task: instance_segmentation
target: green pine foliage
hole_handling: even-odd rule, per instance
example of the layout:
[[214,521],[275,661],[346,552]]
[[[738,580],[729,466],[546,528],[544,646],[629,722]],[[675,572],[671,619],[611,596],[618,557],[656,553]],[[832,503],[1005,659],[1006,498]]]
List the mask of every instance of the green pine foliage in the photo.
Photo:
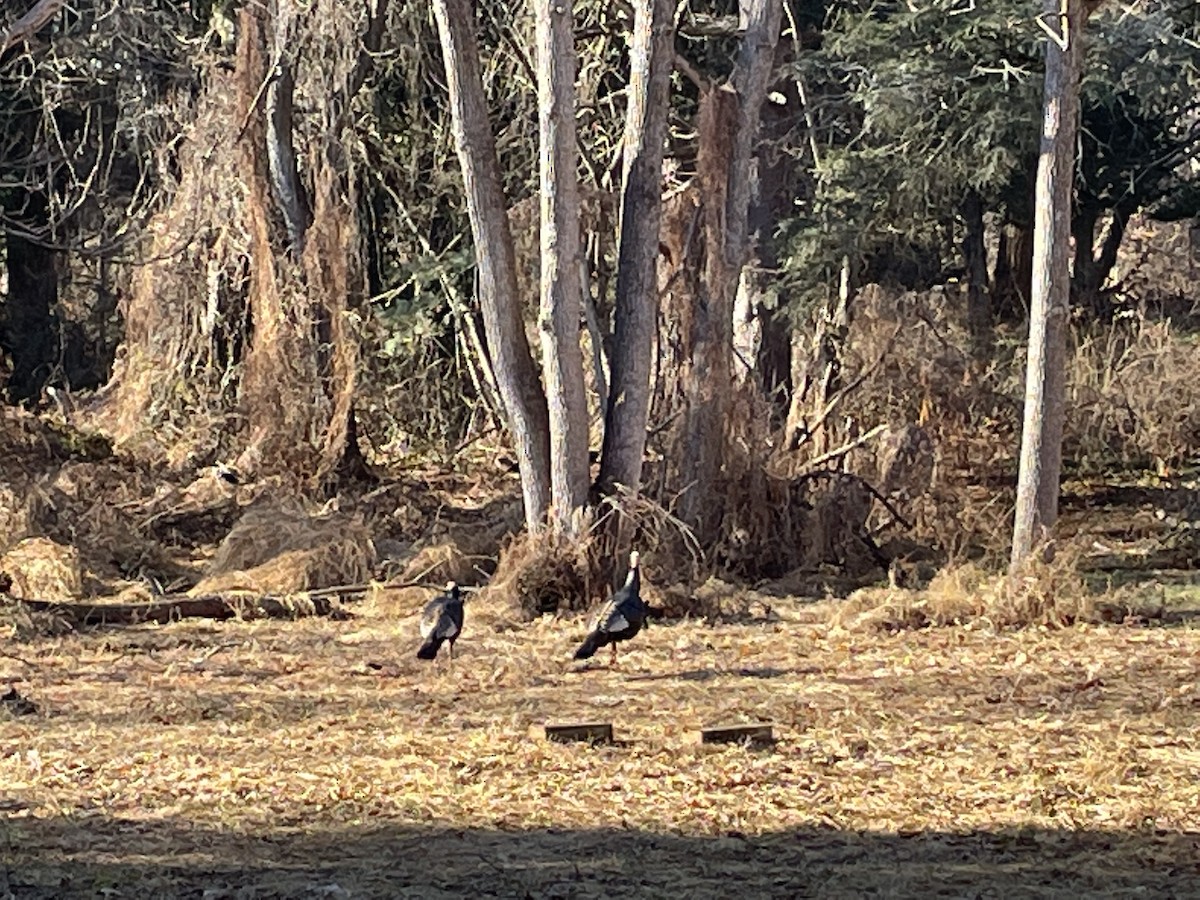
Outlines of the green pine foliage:
[[[809,157],[813,137],[819,152],[806,193],[797,199],[795,216],[781,226],[788,280],[799,313],[829,294],[844,256],[850,258],[858,282],[891,281],[910,288],[933,284],[958,272],[959,207],[970,191],[982,196],[986,210],[1003,220],[1025,223],[1032,217],[1031,197],[1040,133],[1044,32],[1038,25],[1035,6],[1023,0],[932,0],[920,3],[846,2],[830,11],[819,50],[799,56],[789,73],[806,85],[814,134],[794,133],[791,148],[801,160]],[[1141,4],[1135,13],[1116,8],[1096,14],[1090,24],[1080,163],[1079,199],[1106,211],[1121,203],[1165,215],[1194,215],[1195,172],[1183,164],[1197,148],[1196,104],[1200,55],[1195,10],[1182,0]]]

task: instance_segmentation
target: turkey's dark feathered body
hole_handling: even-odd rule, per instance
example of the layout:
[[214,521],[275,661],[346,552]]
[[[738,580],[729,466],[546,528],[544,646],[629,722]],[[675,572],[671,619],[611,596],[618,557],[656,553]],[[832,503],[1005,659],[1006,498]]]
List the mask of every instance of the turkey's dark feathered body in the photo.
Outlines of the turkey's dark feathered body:
[[595,617],[591,631],[574,655],[574,659],[588,659],[601,647],[611,645],[615,656],[617,643],[631,639],[641,630],[647,616],[647,608],[640,596],[640,572],[636,562],[630,569],[625,585],[614,594],[600,609]]
[[453,655],[453,645],[461,633],[464,619],[463,602],[457,585],[453,585],[443,594],[432,600],[425,606],[420,623],[420,632],[423,642],[417,653],[419,659],[434,660],[443,643],[449,642],[451,659]]

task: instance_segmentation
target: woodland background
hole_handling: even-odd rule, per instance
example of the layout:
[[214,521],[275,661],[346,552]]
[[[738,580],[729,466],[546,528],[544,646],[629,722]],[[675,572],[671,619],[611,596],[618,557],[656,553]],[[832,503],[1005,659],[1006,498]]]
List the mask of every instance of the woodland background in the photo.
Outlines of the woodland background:
[[[516,278],[512,300],[524,327],[489,336],[482,281],[504,255],[474,249],[437,22],[428,6],[399,1],[47,3],[6,11],[10,31],[0,65],[0,181],[4,234],[2,319],[10,548],[32,537],[74,569],[72,596],[197,587],[214,547],[248,509],[266,523],[307,518],[359,536],[351,566],[300,582],[311,589],[361,582],[395,556],[408,561],[455,531],[456,576],[475,582],[493,573],[501,548],[541,527],[549,492],[515,494],[513,473],[550,440],[583,518],[553,528],[536,555],[543,571],[515,587],[525,610],[584,603],[610,579],[614,549],[634,539],[653,554],[663,581],[695,585],[711,575],[753,581],[801,572],[919,581],[950,561],[998,561],[1007,541],[1019,444],[1045,35],[1028,3],[813,2],[680,4],[667,86],[651,97],[663,106],[662,212],[651,284],[645,379],[630,364],[637,336],[623,313],[620,232],[655,220],[622,211],[624,147],[637,145],[628,114],[635,8],[623,3],[577,4],[567,41],[578,61],[566,161],[577,163],[576,223],[580,301],[549,360],[568,363],[547,385],[552,414],[514,443],[504,384],[513,376],[536,396],[548,253],[540,239],[539,114],[540,29],[533,8],[484,6],[449,19],[474,38]],[[1065,452],[1069,507],[1102,482],[1152,519],[1142,530],[1187,562],[1193,494],[1186,479],[1200,428],[1194,346],[1200,186],[1200,19],[1186,0],[1103,7],[1089,21],[1076,170]],[[645,448],[632,475],[607,442],[614,400],[645,384]],[[746,266],[729,267],[719,248],[740,239],[719,198],[744,190]],[[721,105],[754,64],[761,70],[758,124]],[[557,396],[586,402],[586,437],[554,426]],[[751,35],[770,32],[766,63],[755,63]],[[259,548],[237,570],[277,558]]]
[[[1052,541],[1011,571],[1029,336],[1039,322],[1034,260],[1044,69],[1062,70],[1056,0],[581,0],[573,5],[401,0],[5,0],[0,18],[0,897],[272,897],[1193,896],[1200,870],[1197,449],[1200,445],[1200,6],[1193,0],[1065,1],[1086,22],[1070,228],[1052,248],[1062,267],[1063,469]],[[641,550],[644,597],[662,613],[621,650],[619,666],[570,660],[588,626],[578,611],[622,577],[628,547]],[[451,578],[467,588],[466,620],[453,667],[415,658],[421,608]],[[545,741],[548,722],[612,722],[616,741],[598,745]],[[698,744],[701,727],[768,724],[774,740],[765,746]]]

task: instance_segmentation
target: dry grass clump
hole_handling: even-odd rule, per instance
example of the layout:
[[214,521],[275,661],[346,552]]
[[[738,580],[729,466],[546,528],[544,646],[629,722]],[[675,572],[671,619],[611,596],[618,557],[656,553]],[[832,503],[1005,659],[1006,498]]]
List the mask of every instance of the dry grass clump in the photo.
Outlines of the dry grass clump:
[[293,503],[265,502],[249,509],[221,543],[206,576],[189,593],[197,595],[235,590],[246,590],[264,594],[283,593],[364,582],[370,578],[374,564],[374,551],[369,532],[363,524],[346,515],[311,516]]
[[521,618],[531,620],[543,615],[565,610],[580,610],[589,606],[594,582],[593,566],[584,541],[574,542],[542,535],[520,535],[501,552],[496,573],[483,595],[489,602],[507,606]]
[[1145,465],[1154,459],[1169,466],[1183,462],[1200,442],[1200,362],[1195,341],[1185,337],[1168,321],[1151,322],[1139,315],[1115,322],[1106,329],[1077,336],[1078,346],[1072,357],[1068,379],[1067,422],[1064,437],[1068,454],[1111,465],[1114,456]]
[[79,551],[74,547],[60,544],[46,537],[30,537],[22,540],[0,557],[0,571],[8,574],[12,580],[11,595],[18,598],[54,601],[70,601],[78,599],[82,594],[83,573]]
[[401,571],[396,580],[401,583],[424,582],[443,584],[451,580],[464,584],[472,583],[478,579],[474,556],[469,554],[456,540],[450,539],[426,545],[417,550]]
[[895,631],[978,623],[997,629],[1010,629],[1034,626],[1064,627],[1079,623],[1119,622],[1129,616],[1152,618],[1161,615],[1161,609],[1136,606],[1131,600],[1101,600],[1078,571],[1076,554],[1066,552],[1047,562],[1039,559],[1030,563],[1021,574],[1014,576],[993,572],[973,563],[948,567],[939,572],[925,589],[867,588],[857,591],[833,609],[831,624],[852,631]]
[[26,487],[0,482],[0,551],[16,543],[33,532],[40,513],[40,497]]
[[744,622],[769,618],[771,613],[770,605],[764,597],[737,585],[711,576],[703,583],[693,588],[683,584],[677,584],[661,589],[643,582],[641,594],[649,605],[661,611],[666,619],[696,618],[712,623]]
[[[854,318],[842,352],[843,381],[856,383],[826,423],[823,439],[833,447],[849,439],[844,427],[852,423],[857,434],[883,423],[918,422],[936,448],[937,461],[929,494],[916,504],[914,537],[952,559],[969,551],[1001,556],[1005,553],[1022,409],[1025,326],[998,326],[995,349],[985,364],[970,358],[964,298],[957,288],[937,288],[921,294],[896,292],[868,285],[855,301]],[[1200,373],[1195,338],[1177,324],[1133,312],[1109,324],[1087,323],[1073,327],[1064,444],[1065,457],[1090,468],[1121,463],[1171,468],[1182,463],[1200,440]],[[872,444],[849,455],[851,471],[870,473]],[[896,329],[903,327],[903,340],[896,340]]]
[[17,642],[27,642],[69,634],[75,631],[75,627],[67,617],[52,611],[32,610],[20,603],[7,603],[0,605],[0,638]]

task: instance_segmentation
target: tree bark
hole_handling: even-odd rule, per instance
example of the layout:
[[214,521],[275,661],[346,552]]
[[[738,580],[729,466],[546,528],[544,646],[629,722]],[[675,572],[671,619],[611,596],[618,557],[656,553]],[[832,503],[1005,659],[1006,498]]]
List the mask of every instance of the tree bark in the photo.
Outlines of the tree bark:
[[1110,321],[1114,311],[1111,305],[1102,302],[1101,289],[1116,262],[1118,252],[1129,218],[1136,209],[1136,203],[1120,202],[1113,208],[1098,255],[1096,251],[1096,226],[1100,219],[1100,211],[1096,209],[1081,210],[1075,217],[1073,228],[1075,247],[1072,281],[1073,293],[1078,305],[1102,321]]
[[765,101],[782,20],[782,0],[740,0],[740,21],[744,26],[738,59],[729,81],[738,98],[736,129],[734,133],[726,208],[726,220],[724,257],[727,270],[727,289],[734,291],[748,254],[748,213],[752,190],[752,154],[758,138],[761,107]]
[[54,18],[65,4],[65,0],[39,0],[27,13],[14,22],[0,43],[0,57],[11,48],[27,40]]
[[1047,43],[1042,138],[1036,185],[1033,271],[1025,403],[1017,497],[1010,568],[1016,573],[1028,558],[1034,546],[1047,536],[1057,519],[1065,400],[1065,365],[1070,289],[1069,258],[1074,160],[1080,108],[1079,88],[1083,51],[1083,32],[1087,14],[1085,0],[1044,0],[1042,22],[1052,36]]
[[720,472],[729,449],[726,431],[731,399],[731,350],[734,301],[741,273],[748,255],[748,215],[752,184],[752,155],[758,137],[761,106],[765,100],[782,18],[782,0],[741,0],[740,21],[744,26],[738,58],[728,84],[711,91],[701,104],[701,150],[697,165],[701,185],[706,248],[702,290],[692,324],[692,364],[685,378],[688,410],[685,422],[688,436],[684,445],[683,474],[690,485],[680,498],[680,518],[690,526],[703,546],[716,538],[724,515],[726,490]]
[[528,530],[538,531],[544,523],[550,503],[550,450],[547,399],[542,389],[525,332],[518,295],[514,246],[508,221],[494,139],[486,110],[478,48],[474,33],[474,14],[469,0],[434,0],[433,6],[440,37],[450,97],[454,137],[462,171],[476,254],[481,310],[499,392],[518,458]]
[[967,324],[973,352],[977,359],[984,359],[989,355],[993,340],[993,316],[990,296],[988,292],[987,262],[982,201],[977,191],[971,190],[964,202],[962,212],[965,224],[965,233],[962,247],[967,271]]
[[588,419],[580,337],[582,302],[580,271],[580,208],[577,177],[578,151],[575,118],[575,57],[571,5],[563,0],[538,0],[536,14],[539,115],[541,223],[540,327],[543,369],[549,413],[551,485],[551,524],[557,531],[574,536],[582,529],[581,513],[588,499]]
[[635,495],[640,489],[650,397],[650,375],[658,298],[657,268],[662,207],[662,169],[671,76],[674,59],[674,3],[670,0],[638,0],[635,10],[630,79],[625,128],[624,165],[614,329],[611,360],[611,382],[598,485],[601,493],[611,494],[619,483]]
[[1027,317],[1031,287],[1032,239],[1032,227],[1022,224],[1008,223],[1000,230],[992,293],[994,314],[1002,321],[1017,322]]
[[288,45],[292,12],[289,0],[273,3],[274,13],[272,41],[276,62],[275,70],[268,75],[269,85],[266,95],[266,149],[271,183],[276,204],[282,215],[288,238],[288,250],[296,257],[302,253],[307,229],[311,222],[311,211],[300,180],[293,142],[293,111],[294,81]]

